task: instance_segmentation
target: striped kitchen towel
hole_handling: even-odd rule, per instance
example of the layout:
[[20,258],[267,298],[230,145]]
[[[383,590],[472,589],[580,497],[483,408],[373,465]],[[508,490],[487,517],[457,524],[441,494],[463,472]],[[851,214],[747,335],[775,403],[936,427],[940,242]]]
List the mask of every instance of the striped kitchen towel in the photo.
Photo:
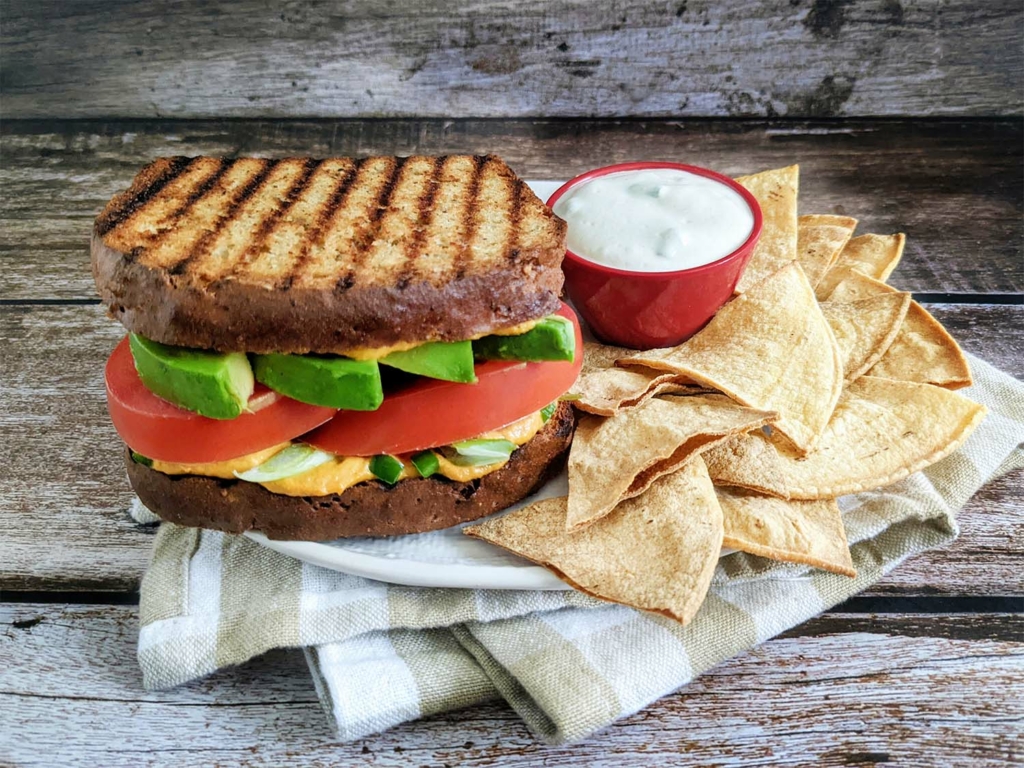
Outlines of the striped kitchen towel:
[[[891,487],[840,499],[858,577],[854,579],[738,553],[725,557],[719,565],[708,598],[692,623],[684,628],[667,619],[599,601],[576,592],[473,591],[399,587],[330,571],[279,555],[243,537],[164,524],[157,535],[154,557],[142,583],[139,658],[147,689],[175,686],[278,647],[303,647],[321,700],[341,739],[354,739],[413,719],[503,696],[539,737],[550,744],[578,740],[683,685],[721,661],[750,648],[867,588],[908,556],[950,542],[958,533],[954,514],[988,480],[1024,465],[1024,384],[972,358],[976,384],[964,393],[989,407],[990,415],[959,450],[939,463]],[[146,510],[137,506],[137,519],[151,521]]]

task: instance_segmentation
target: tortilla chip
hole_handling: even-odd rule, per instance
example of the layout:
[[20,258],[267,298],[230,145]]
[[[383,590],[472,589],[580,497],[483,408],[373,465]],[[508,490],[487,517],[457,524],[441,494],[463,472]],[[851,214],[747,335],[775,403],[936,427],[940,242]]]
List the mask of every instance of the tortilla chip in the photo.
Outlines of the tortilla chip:
[[854,270],[883,282],[889,277],[901,258],[905,243],[905,235],[899,234],[885,236],[874,234],[866,234],[851,239],[842,251],[833,267],[829,270],[816,288],[816,296],[822,301],[827,300],[836,286]]
[[865,373],[882,358],[898,334],[911,302],[911,294],[895,292],[844,303],[826,303],[822,305],[822,310],[832,330],[838,345],[846,382],[850,383]]
[[672,372],[723,393],[743,405],[765,411],[777,411],[781,417],[775,426],[803,452],[810,450],[826,426],[838,400],[843,381],[841,361],[835,339],[800,265],[792,262],[723,307],[703,330],[678,347],[634,353],[627,362]]
[[[953,390],[969,386],[972,382],[970,368],[965,356],[957,343],[941,324],[916,301],[912,301],[897,335],[881,359],[868,371],[869,375],[899,380],[932,384]],[[897,292],[891,286],[855,271],[837,286],[829,303],[850,301],[869,296]]]
[[797,258],[797,200],[799,181],[799,165],[784,167],[734,179],[754,195],[761,207],[763,222],[761,235],[748,264],[735,289],[736,293],[742,293]]
[[957,448],[983,419],[987,408],[960,395],[936,386],[865,376],[849,385],[815,451],[805,457],[796,456],[787,446],[758,432],[736,437],[703,454],[715,484],[737,486],[783,498],[800,499],[825,499],[887,486],[943,458]]
[[801,563],[851,577],[856,576],[839,508],[834,499],[806,501],[793,501],[755,494],[735,488],[717,487],[718,500],[722,508],[724,525],[723,546],[759,556],[786,562]]
[[868,372],[870,375],[899,380],[931,384],[951,390],[963,388],[973,384],[969,365],[960,347],[939,322],[919,304],[912,302],[900,331],[886,353]]
[[900,293],[899,289],[893,287],[879,280],[872,278],[857,270],[851,270],[836,286],[828,298],[828,302],[834,304],[856,301],[887,293]]
[[578,530],[609,514],[622,500],[640,495],[659,477],[673,472],[698,453],[722,442],[730,436],[766,425],[777,419],[778,414],[739,406],[723,395],[654,398],[634,407],[623,409],[607,419],[586,415],[580,419],[570,450],[568,465],[569,490],[567,522],[568,530]]
[[706,388],[681,384],[679,376],[669,373],[657,373],[648,368],[623,368],[615,365],[616,360],[634,353],[629,349],[604,345],[594,342],[585,342],[583,366],[576,382],[569,393],[578,397],[573,404],[577,409],[593,414],[609,416],[621,408],[634,406],[660,393],[694,393],[706,391]]
[[808,214],[798,217],[797,259],[803,268],[812,286],[817,286],[827,271],[831,268],[850,239],[858,221],[850,217],[831,215]]
[[675,473],[659,478],[643,496],[626,501],[607,517],[579,532],[566,533],[567,498],[548,499],[464,530],[465,534],[490,542],[547,568],[572,587],[600,599],[664,615],[686,625],[691,620],[704,600],[720,553],[722,538],[722,513],[704,465],[698,457]]

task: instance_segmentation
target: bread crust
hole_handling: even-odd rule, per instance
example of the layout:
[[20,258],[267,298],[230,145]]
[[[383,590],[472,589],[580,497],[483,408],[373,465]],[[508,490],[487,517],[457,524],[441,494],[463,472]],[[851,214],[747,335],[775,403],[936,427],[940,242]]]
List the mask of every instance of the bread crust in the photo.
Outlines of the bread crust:
[[134,462],[126,451],[127,470],[132,486],[144,505],[165,520],[186,526],[210,528],[236,534],[251,530],[260,531],[272,539],[320,541],[359,536],[391,536],[431,531],[484,517],[511,505],[531,494],[561,469],[575,429],[575,418],[570,404],[562,403],[542,430],[531,440],[519,448],[504,467],[475,481],[462,483],[436,477],[403,480],[391,487],[379,481],[364,482],[336,495],[316,497],[291,497],[273,493],[255,483],[190,475],[170,476]]

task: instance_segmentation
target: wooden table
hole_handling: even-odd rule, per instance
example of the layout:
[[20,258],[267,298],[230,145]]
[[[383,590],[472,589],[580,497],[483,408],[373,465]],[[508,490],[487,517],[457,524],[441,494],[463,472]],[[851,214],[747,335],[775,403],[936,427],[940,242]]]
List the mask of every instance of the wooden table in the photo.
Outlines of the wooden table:
[[101,367],[123,329],[103,316],[88,269],[88,233],[97,210],[146,160],[160,154],[328,154],[498,152],[525,178],[559,179],[600,164],[627,159],[681,159],[735,174],[801,162],[801,211],[856,215],[863,231],[908,233],[907,251],[892,283],[915,293],[969,351],[1024,379],[1022,122],[1018,119],[808,122],[501,120],[41,120],[5,121],[0,139],[0,250],[4,286],[0,304],[0,447],[4,453],[0,478],[0,764],[167,765],[664,765],[685,762],[742,765],[1001,765],[1021,759],[1024,575],[1020,560],[1024,474],[1017,472],[985,487],[959,516],[963,534],[952,546],[913,558],[862,596],[732,661],[580,745],[552,749],[536,743],[509,708],[496,704],[415,722],[353,744],[339,744],[331,735],[299,651],[281,651],[173,691],[144,692],[135,659],[137,589],[154,532],[128,519],[130,493],[120,458],[121,446],[105,414]]

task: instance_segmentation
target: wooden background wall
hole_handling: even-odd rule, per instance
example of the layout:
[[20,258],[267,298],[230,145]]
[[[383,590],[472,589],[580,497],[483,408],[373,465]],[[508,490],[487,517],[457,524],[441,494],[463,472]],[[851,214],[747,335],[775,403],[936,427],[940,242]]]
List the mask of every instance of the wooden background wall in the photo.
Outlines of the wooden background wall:
[[468,117],[593,116],[700,117],[1013,116],[1024,114],[1024,4],[1019,0],[718,0],[592,2],[588,0],[424,0],[218,3],[147,0],[0,0],[0,109],[4,118],[179,117]]

